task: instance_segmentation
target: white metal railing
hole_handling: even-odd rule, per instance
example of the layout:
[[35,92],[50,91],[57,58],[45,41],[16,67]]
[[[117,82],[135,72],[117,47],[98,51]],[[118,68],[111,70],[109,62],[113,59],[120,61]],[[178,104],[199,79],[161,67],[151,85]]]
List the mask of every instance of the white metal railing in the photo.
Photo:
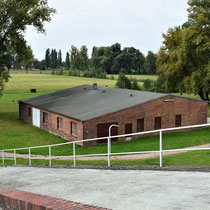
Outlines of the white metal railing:
[[[206,150],[210,150],[210,148],[191,148],[171,149],[163,150],[162,147],[162,140],[163,132],[168,131],[187,129],[193,128],[206,127],[210,126],[210,123],[206,124],[187,126],[171,128],[168,128],[156,130],[141,132],[126,134],[111,136],[110,128],[109,131],[109,135],[108,137],[104,137],[88,139],[69,142],[57,144],[38,146],[22,148],[8,149],[0,150],[1,155],[2,165],[6,164],[5,163],[5,160],[14,160],[14,163],[16,166],[17,162],[17,156],[16,154],[18,150],[29,150],[28,154],[29,164],[30,166],[32,164],[31,160],[34,159],[44,159],[42,158],[33,158],[31,154],[31,149],[40,148],[47,148],[49,149],[49,153],[48,157],[49,161],[49,166],[53,165],[52,164],[52,159],[63,158],[71,157],[73,158],[74,166],[76,166],[76,158],[78,157],[82,157],[107,156],[108,158],[108,165],[110,168],[111,164],[111,156],[114,155],[125,155],[138,154],[155,153],[159,153],[160,161],[160,167],[162,167],[162,153],[165,152],[170,152],[187,151]],[[112,153],[111,150],[111,139],[113,138],[128,137],[138,135],[149,134],[152,133],[159,133],[159,150],[151,151],[144,151],[128,152]],[[76,155],[76,151],[75,144],[77,143],[101,140],[102,139],[107,139],[107,153],[99,154]],[[69,156],[52,156],[51,152],[52,148],[53,147],[67,145],[72,143],[73,149],[73,155]],[[5,156],[5,152],[10,152],[13,151],[14,153],[14,158],[6,158]],[[115,126],[117,125],[113,125],[111,126]]]

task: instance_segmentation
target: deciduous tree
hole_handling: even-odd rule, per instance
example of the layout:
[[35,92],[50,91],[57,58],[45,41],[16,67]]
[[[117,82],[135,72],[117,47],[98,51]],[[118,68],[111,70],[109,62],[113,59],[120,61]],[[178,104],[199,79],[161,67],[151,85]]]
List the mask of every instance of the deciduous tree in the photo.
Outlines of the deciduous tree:
[[178,91],[181,93],[187,92],[188,93],[193,93],[200,96],[201,99],[209,101],[210,87],[210,4],[209,0],[192,0],[188,1],[189,6],[190,6],[188,10],[189,14],[189,19],[187,27],[178,27],[170,28],[167,33],[163,35],[164,40],[163,45],[159,50],[157,63],[160,74],[164,76],[167,89],[173,91]]
[[26,30],[26,26],[30,25],[35,27],[37,31],[43,33],[45,32],[44,27],[44,23],[51,21],[51,15],[56,11],[49,7],[47,0],[32,0],[28,1],[22,0],[0,0],[0,95],[1,95],[4,87],[4,83],[8,81],[9,75],[8,69],[10,69],[13,60],[17,60],[19,62],[23,61],[28,48],[26,41],[24,37],[24,34]]

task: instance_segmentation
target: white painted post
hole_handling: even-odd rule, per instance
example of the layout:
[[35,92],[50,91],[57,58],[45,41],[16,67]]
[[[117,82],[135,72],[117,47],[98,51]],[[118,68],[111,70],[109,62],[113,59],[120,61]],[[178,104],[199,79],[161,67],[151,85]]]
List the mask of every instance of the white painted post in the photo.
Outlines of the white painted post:
[[75,143],[73,141],[73,155],[74,163],[74,167],[76,167],[76,154],[75,147]]
[[160,167],[162,167],[162,130],[160,130],[160,144],[159,142],[160,150]]
[[108,167],[112,166],[111,165],[111,142],[110,138],[106,139],[108,140]]
[[14,162],[16,166],[16,150],[14,148]]
[[110,139],[111,135],[111,128],[115,126],[115,127],[119,127],[119,125],[113,124],[109,126],[109,136],[107,140],[108,142],[107,141],[108,147],[108,167],[112,166],[111,165],[111,137]]
[[49,166],[51,166],[51,146],[49,146]]
[[31,148],[29,148],[29,164],[31,167]]
[[2,151],[2,163],[4,166],[4,151]]

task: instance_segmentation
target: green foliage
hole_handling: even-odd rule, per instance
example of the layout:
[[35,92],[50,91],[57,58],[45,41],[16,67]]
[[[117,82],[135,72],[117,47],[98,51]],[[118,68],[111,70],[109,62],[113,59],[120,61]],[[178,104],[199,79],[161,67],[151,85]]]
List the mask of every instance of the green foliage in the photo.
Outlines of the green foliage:
[[68,51],[66,54],[65,64],[67,69],[70,69],[70,55]]
[[121,44],[117,43],[111,46],[105,47],[93,47],[92,52],[92,57],[90,63],[91,67],[96,69],[100,68],[104,71],[109,74],[119,74],[122,69],[123,69],[125,73],[130,74],[134,74],[132,73],[138,74],[142,72],[143,71],[144,59],[145,59],[143,54],[138,50],[133,47],[121,49]]
[[131,89],[136,90],[140,90],[140,86],[139,88],[138,82],[136,78],[131,78]]
[[156,74],[156,68],[157,70],[156,61],[156,56],[152,51],[148,51],[148,53],[145,59],[144,68],[144,73],[149,74],[149,75]]
[[46,61],[44,60],[43,59],[40,63],[40,70],[46,70]]
[[50,65],[50,51],[49,47],[46,51],[45,56],[45,60],[46,68],[49,69]]
[[30,66],[32,65],[34,56],[33,55],[32,49],[28,46],[25,50],[24,56],[21,62],[21,63],[24,67],[26,71],[27,70],[32,67]]
[[28,50],[29,48],[24,37],[24,34],[26,30],[26,26],[34,26],[38,32],[45,33],[44,27],[44,23],[51,21],[51,14],[55,13],[54,9],[48,7],[47,1],[43,0],[33,0],[27,1],[21,0],[17,1],[9,0],[0,0],[0,44],[0,94],[1,96],[4,86],[5,82],[7,82],[9,78],[8,69],[10,69],[13,60],[15,60],[19,62],[24,61],[25,56],[28,55]]
[[157,60],[158,70],[161,75],[165,77],[166,81],[165,82],[167,90],[171,92],[178,91],[181,93],[193,93],[200,96],[201,99],[209,101],[210,87],[210,31],[209,27],[210,23],[210,7],[209,0],[192,0],[188,1],[189,6],[190,6],[188,10],[189,14],[189,24],[182,27],[175,27],[168,30],[167,34],[163,35],[164,40],[163,45],[160,49]]
[[50,58],[50,68],[55,69],[58,67],[58,58],[56,49],[51,49]]
[[69,70],[68,72],[68,76],[75,76],[80,77],[80,71],[78,70]]
[[144,80],[143,86],[145,90],[151,91],[153,87],[153,83],[154,84],[152,80],[148,79]]
[[61,50],[59,50],[58,57],[58,66],[59,68],[62,67],[62,54]]
[[83,77],[94,78],[106,79],[107,78],[106,73],[107,72],[105,72],[101,69],[95,69],[91,68],[93,69],[87,70],[83,73]]
[[126,76],[123,72],[120,72],[120,74],[117,81],[116,85],[118,88],[131,89],[131,82],[129,78],[127,77]]

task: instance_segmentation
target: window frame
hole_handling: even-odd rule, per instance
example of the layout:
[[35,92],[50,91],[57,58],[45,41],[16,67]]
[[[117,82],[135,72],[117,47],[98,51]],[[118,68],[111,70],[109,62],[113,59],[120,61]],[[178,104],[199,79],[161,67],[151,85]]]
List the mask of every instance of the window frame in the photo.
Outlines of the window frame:
[[32,115],[32,108],[30,107],[28,107],[28,117],[30,117],[31,119]]
[[48,125],[48,113],[47,112],[43,112],[43,123]]
[[[75,137],[78,137],[78,123],[75,122],[71,122],[70,127],[71,125],[71,129],[70,132],[71,130],[71,135]],[[73,129],[73,125],[77,126],[75,127],[77,128],[74,127]],[[75,130],[76,132],[77,133],[74,132]]]
[[[141,119],[137,119],[137,125],[137,132],[143,132],[144,130],[144,118],[139,118]],[[142,122],[140,123],[138,123],[138,122]],[[142,129],[139,129],[140,128]]]
[[57,130],[63,131],[63,118],[59,117],[57,117]]
[[[182,115],[180,114],[176,115],[175,116],[175,127],[181,127],[182,123]],[[178,119],[176,118],[181,117]],[[178,122],[180,123],[177,123]]]
[[[158,130],[162,128],[162,123],[161,116],[159,117],[155,117],[154,124],[154,130]],[[161,122],[157,124],[157,121]]]

